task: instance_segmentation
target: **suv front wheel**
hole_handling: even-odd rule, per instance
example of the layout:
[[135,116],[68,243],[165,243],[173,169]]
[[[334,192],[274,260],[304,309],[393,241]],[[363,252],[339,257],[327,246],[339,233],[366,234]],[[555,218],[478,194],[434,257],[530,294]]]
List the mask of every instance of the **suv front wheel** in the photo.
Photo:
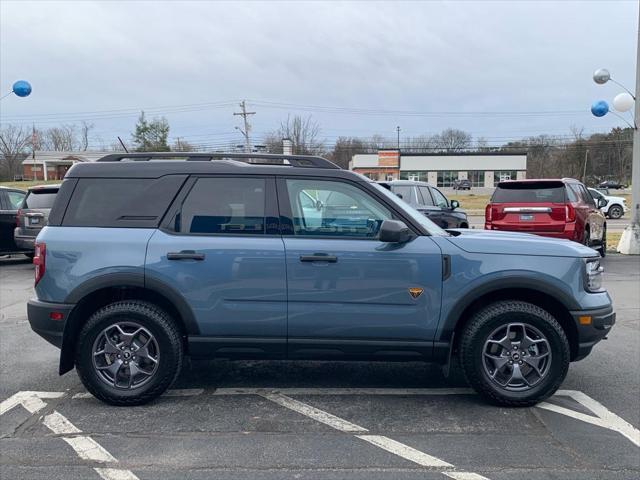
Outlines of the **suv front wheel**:
[[474,315],[462,333],[460,348],[460,358],[462,367],[467,380],[478,393],[493,403],[506,406],[531,406],[549,397],[559,388],[567,373],[570,360],[570,354],[568,340],[561,326],[553,316],[538,306],[522,301],[499,301],[483,308]]
[[163,393],[175,380],[181,369],[183,353],[183,346],[180,333],[173,320],[167,313],[150,303],[137,300],[128,300],[110,304],[96,311],[82,328],[78,337],[75,362],[81,380],[89,392],[99,399],[113,405],[138,405],[146,403]]

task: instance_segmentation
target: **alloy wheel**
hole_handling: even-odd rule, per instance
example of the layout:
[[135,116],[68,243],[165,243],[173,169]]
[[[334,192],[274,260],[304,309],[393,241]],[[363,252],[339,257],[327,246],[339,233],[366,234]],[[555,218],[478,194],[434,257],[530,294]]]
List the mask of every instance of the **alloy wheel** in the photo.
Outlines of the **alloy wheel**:
[[502,388],[511,391],[526,391],[538,385],[546,376],[550,369],[552,357],[550,344],[546,337],[536,328],[526,323],[510,323],[496,328],[488,337],[483,348],[483,367],[487,376]]
[[127,321],[113,324],[106,328],[99,334],[94,342],[92,352],[93,367],[101,380],[113,387],[121,389],[135,389],[144,385],[154,376],[158,367],[160,352],[158,344],[155,338],[147,329],[136,323]]

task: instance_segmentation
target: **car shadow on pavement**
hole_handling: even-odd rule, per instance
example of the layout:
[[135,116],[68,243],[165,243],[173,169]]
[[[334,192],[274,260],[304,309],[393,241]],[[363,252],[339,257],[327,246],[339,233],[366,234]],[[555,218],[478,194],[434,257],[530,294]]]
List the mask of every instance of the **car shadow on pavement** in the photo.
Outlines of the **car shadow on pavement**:
[[336,361],[240,361],[192,359],[186,362],[180,376],[172,388],[215,388],[246,387],[259,388],[263,387],[286,388],[306,387],[311,388],[437,388],[468,387],[460,369],[452,368],[449,378],[445,377],[441,366],[419,362],[358,362]]

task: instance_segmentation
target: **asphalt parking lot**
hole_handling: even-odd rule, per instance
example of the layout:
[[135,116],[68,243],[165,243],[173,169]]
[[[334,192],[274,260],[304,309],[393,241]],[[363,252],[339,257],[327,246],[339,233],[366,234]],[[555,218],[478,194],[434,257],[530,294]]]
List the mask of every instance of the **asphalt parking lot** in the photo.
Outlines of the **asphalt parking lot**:
[[638,479],[640,470],[640,259],[615,255],[605,258],[605,283],[613,298],[619,319],[608,340],[601,343],[588,358],[572,365],[561,392],[545,403],[531,409],[506,409],[486,405],[466,387],[459,374],[447,381],[437,367],[416,363],[234,362],[222,361],[188,362],[174,389],[152,404],[140,407],[119,408],[107,406],[88,396],[74,372],[61,377],[57,375],[58,351],[29,330],[25,303],[32,293],[32,266],[22,258],[0,259],[0,479],[237,479],[344,479],[429,479],[452,478],[461,480],[552,479]]

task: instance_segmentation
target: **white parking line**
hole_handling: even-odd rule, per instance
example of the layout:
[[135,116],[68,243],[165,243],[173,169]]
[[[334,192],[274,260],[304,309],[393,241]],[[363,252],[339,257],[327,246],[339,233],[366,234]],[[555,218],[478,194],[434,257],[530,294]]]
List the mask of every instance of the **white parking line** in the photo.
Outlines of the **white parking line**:
[[357,432],[367,432],[368,430],[331,414],[294,399],[281,394],[273,394],[267,393],[260,395],[267,399],[282,406],[306,416],[340,431],[348,433]]
[[545,402],[538,403],[537,407],[557,413],[565,415],[581,421],[618,432],[624,436],[637,446],[640,446],[640,431],[632,425],[606,408],[594,399],[579,391],[567,390],[559,390],[556,395],[568,396],[592,411],[598,417],[595,417],[563,407]]
[[[167,390],[161,397],[180,397],[195,396],[200,395],[205,392],[203,388],[196,388],[192,389],[177,389]],[[75,399],[84,399],[93,398],[92,394],[88,392],[81,392],[75,394],[70,398]]]
[[[300,401],[292,399],[281,393],[263,393],[258,394],[276,403],[345,433],[367,432],[367,429]],[[371,435],[354,435],[358,438],[393,454],[424,467],[453,469],[454,465],[432,456],[385,436]],[[456,477],[448,475],[452,478],[456,478],[460,480],[489,480],[485,477],[471,472],[454,472],[461,476]],[[440,472],[446,475],[453,472]]]
[[389,452],[411,461],[422,466],[429,467],[453,468],[453,465],[449,463],[420,451],[409,446],[384,436],[372,435],[356,435],[356,437]]
[[[43,418],[43,424],[56,435],[60,435],[63,440],[72,448],[81,459],[101,463],[117,463],[117,459],[99,444],[89,436],[81,435],[82,431],[72,424],[68,419],[58,412],[54,411]],[[62,392],[43,392],[23,391],[17,393],[0,403],[0,416],[19,404],[32,414],[35,414],[47,406],[42,398],[59,398],[66,395]],[[105,480],[140,480],[130,470],[115,468],[94,468],[97,474]]]

